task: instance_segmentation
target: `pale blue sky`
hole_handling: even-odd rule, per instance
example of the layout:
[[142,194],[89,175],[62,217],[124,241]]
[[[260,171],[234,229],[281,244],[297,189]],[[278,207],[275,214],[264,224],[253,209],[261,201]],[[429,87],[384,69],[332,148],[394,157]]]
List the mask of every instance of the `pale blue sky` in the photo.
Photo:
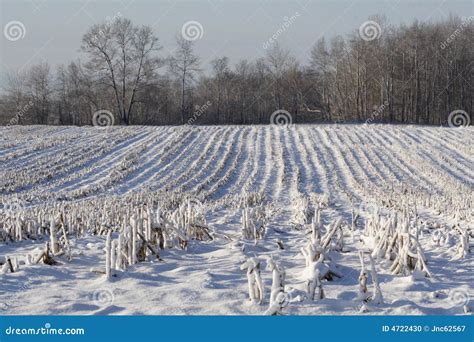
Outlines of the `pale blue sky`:
[[277,38],[281,45],[290,49],[295,57],[303,63],[307,62],[311,46],[321,36],[331,37],[338,34],[346,34],[357,29],[370,16],[376,14],[384,15],[390,24],[409,23],[416,19],[423,21],[447,18],[450,14],[468,17],[474,14],[474,0],[396,0],[392,1],[380,0],[249,0],[196,0],[192,1],[174,0],[62,0],[0,0],[2,32],[8,22],[16,20],[24,24],[26,30],[25,37],[16,41],[8,41],[2,33],[0,44],[1,72],[24,68],[41,61],[47,61],[53,66],[82,57],[79,50],[82,35],[93,24],[115,16],[119,13],[124,17],[132,19],[136,24],[146,24],[153,27],[163,46],[162,56],[169,54],[174,48],[174,38],[185,22],[192,20],[200,22],[204,29],[204,37],[196,42],[196,50],[201,57],[205,70],[213,57],[226,55],[234,62],[244,58],[252,60],[265,55],[262,45],[284,24],[284,18],[299,14],[291,26]]

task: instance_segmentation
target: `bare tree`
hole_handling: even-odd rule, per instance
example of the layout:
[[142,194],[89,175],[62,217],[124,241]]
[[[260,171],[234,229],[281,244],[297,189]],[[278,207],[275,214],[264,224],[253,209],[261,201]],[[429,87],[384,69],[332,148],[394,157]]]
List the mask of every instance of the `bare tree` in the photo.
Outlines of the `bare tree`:
[[100,83],[98,84],[94,82],[94,78],[90,69],[84,69],[79,62],[71,62],[67,67],[59,66],[56,77],[56,93],[58,97],[56,102],[59,119],[61,123],[77,125],[90,124],[92,117],[92,113],[104,107],[109,108],[111,101],[113,106],[113,101],[109,100],[114,97],[109,95],[110,89],[107,85]]
[[211,61],[212,71],[213,69],[214,85],[217,93],[216,100],[216,122],[219,123],[221,114],[222,101],[224,84],[225,80],[228,75],[229,71],[229,61],[228,57],[223,57],[219,58],[216,58]]
[[[414,23],[397,27],[388,26],[383,17],[368,18],[380,24],[381,31],[377,38],[366,40],[358,30],[344,37],[338,36],[327,42],[323,38],[317,41],[311,52],[309,65],[299,64],[287,51],[275,43],[268,52],[266,58],[237,62],[234,67],[228,57],[215,58],[211,63],[211,72],[208,76],[200,74],[199,61],[192,42],[178,35],[176,51],[167,60],[170,71],[161,76],[158,72],[163,63],[158,56],[158,41],[150,28],[134,26],[129,20],[120,18],[111,22],[93,26],[83,37],[82,48],[88,55],[87,63],[74,62],[57,70],[54,78],[47,64],[38,64],[23,72],[10,75],[0,97],[0,118],[2,123],[41,124],[90,124],[93,112],[102,109],[114,109],[122,124],[184,124],[187,113],[194,106],[212,100],[197,122],[212,124],[230,124],[267,123],[274,109],[286,109],[292,113],[294,122],[311,122],[339,120],[433,124],[446,124],[450,113],[455,110],[465,111],[469,117],[474,109],[474,49],[472,37],[474,33],[474,21],[453,16],[442,22]],[[472,122],[472,116],[465,119]]]
[[22,71],[17,71],[6,75],[6,82],[3,88],[5,93],[2,99],[2,113],[5,117],[4,122],[8,124],[23,124],[26,122],[25,117],[26,113],[23,111],[29,100],[27,92],[27,73]]
[[[329,51],[327,49],[326,43],[324,38],[322,38],[317,41],[311,52],[310,71],[314,77],[315,87],[320,89],[323,105],[324,103],[324,111],[329,115],[331,111],[331,102],[329,94],[330,84],[331,63]],[[329,120],[332,118],[328,117],[326,118]]]
[[280,45],[277,42],[267,53],[267,60],[271,77],[273,84],[273,96],[276,110],[282,108],[283,87],[284,77],[292,60],[292,58],[289,51],[282,49]]
[[187,89],[195,79],[196,73],[200,71],[199,64],[200,66],[200,58],[194,53],[193,46],[193,42],[185,39],[181,35],[177,35],[176,38],[177,47],[173,56],[169,57],[169,68],[172,74],[179,78],[181,91],[180,98],[180,112],[181,124],[185,124],[185,117],[186,107],[185,109],[186,93]]
[[250,66],[247,60],[241,60],[236,64],[235,69],[238,101],[237,99],[238,109],[234,109],[239,115],[239,124],[244,124],[246,120],[244,115],[246,111],[248,99],[248,81],[250,70]]
[[129,19],[118,18],[111,23],[104,23],[94,26],[84,35],[82,48],[89,56],[88,68],[95,71],[99,75],[97,82],[107,84],[113,91],[116,108],[123,123],[130,124],[134,106],[136,102],[137,93],[145,87],[147,76],[162,65],[161,61],[155,54],[160,48],[157,38],[150,27],[145,26],[139,27],[133,25]]
[[53,91],[52,86],[52,76],[50,72],[50,66],[46,63],[41,63],[31,67],[28,73],[27,83],[29,91],[30,97],[33,101],[33,108],[36,118],[36,122],[44,125],[48,124],[48,118],[50,115],[51,96]]

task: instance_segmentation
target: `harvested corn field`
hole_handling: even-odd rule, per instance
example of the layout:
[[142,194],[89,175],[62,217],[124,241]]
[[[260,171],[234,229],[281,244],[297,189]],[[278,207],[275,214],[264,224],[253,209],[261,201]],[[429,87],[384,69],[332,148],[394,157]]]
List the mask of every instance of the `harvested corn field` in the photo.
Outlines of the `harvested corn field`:
[[472,152],[473,129],[383,125],[302,125],[298,126],[128,127],[95,128],[34,126],[2,127],[0,141],[0,303],[4,314],[252,314],[318,315],[323,314],[463,314],[473,309],[469,300],[473,295],[473,212],[474,156]]

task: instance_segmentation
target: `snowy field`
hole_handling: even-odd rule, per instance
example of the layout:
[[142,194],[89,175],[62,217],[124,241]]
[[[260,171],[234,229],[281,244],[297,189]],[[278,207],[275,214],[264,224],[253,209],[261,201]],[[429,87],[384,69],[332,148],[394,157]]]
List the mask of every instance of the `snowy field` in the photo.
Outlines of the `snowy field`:
[[208,127],[138,127],[90,128],[34,126],[0,128],[0,281],[0,314],[17,314],[246,315],[274,314],[297,315],[330,315],[377,314],[402,315],[469,314],[474,308],[470,298],[474,297],[473,229],[474,181],[473,129],[378,125],[305,125],[290,127],[263,126],[253,127],[222,126]]

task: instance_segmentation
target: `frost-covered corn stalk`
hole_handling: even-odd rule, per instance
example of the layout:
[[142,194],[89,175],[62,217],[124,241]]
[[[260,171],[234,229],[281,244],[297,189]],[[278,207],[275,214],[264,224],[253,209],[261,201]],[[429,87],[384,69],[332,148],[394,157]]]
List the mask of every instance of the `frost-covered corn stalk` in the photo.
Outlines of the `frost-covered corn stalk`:
[[[241,208],[260,206],[264,203],[266,198],[265,193],[266,192],[260,191],[258,192],[245,192],[237,199],[239,200],[238,207]],[[252,183],[247,183],[250,184]]]
[[248,285],[249,297],[251,301],[262,305],[264,298],[264,286],[261,278],[260,271],[260,263],[257,259],[253,258],[249,258],[245,263],[240,266],[241,270],[246,270]]
[[244,208],[242,211],[241,223],[242,225],[242,237],[245,239],[251,239],[256,240],[264,238],[266,231],[266,226],[269,220],[269,213],[266,207],[262,206],[260,206],[253,208]]
[[[342,251],[343,245],[343,233],[342,218],[335,219],[328,227],[326,233],[321,239],[321,247],[325,250],[332,249],[338,251]],[[332,245],[331,247],[331,242],[336,242]]]
[[303,248],[301,248],[301,252],[305,260],[305,266],[304,276],[305,278],[307,295],[311,300],[324,298],[324,293],[321,280],[324,278],[328,279],[332,279],[332,273],[329,266],[324,263],[326,257],[323,248],[317,243],[310,242]]
[[450,240],[450,236],[446,229],[439,228],[433,232],[432,237],[433,242],[438,246],[442,246],[446,245],[449,241]]
[[365,268],[364,255],[362,251],[359,251],[359,256],[361,264],[361,269],[358,280],[359,280],[358,300],[362,301],[366,301],[369,298],[367,285],[368,279],[368,274]]
[[309,242],[305,247],[301,248],[301,252],[305,260],[305,266],[307,267],[311,265],[315,262],[320,258],[320,256],[324,254],[324,251],[322,247],[317,243]]
[[[54,245],[66,243],[63,238],[73,234],[80,237],[86,231],[85,226],[90,222],[95,222],[91,217],[95,212],[86,207],[81,208],[79,204],[70,205],[62,204],[51,205],[47,204],[39,206],[24,208],[12,213],[8,216],[4,216],[4,212],[0,211],[0,240],[19,241],[23,239],[37,239],[46,234],[49,235],[49,238],[55,241]],[[56,234],[51,235],[51,231]]]
[[253,222],[251,221],[250,214],[250,209],[245,207],[242,211],[241,223],[242,225],[242,234],[243,238],[248,239],[255,239],[256,235],[254,231]]
[[31,226],[28,221],[24,211],[24,203],[16,197],[14,197],[2,201],[0,212],[0,241],[19,241],[29,237]]
[[1,257],[0,260],[0,265],[2,265],[0,268],[0,274],[13,273],[19,270],[19,263],[16,257],[13,257],[5,256],[2,261]]
[[318,203],[318,205],[315,210],[315,214],[312,219],[312,223],[311,228],[312,226],[311,235],[311,243],[314,244],[320,244],[321,240],[321,207]]
[[185,199],[182,193],[170,193],[165,196],[161,193],[144,191],[119,197],[104,197],[90,198],[72,202],[46,202],[39,205],[24,206],[14,211],[0,210],[0,241],[19,241],[23,239],[48,239],[48,257],[43,259],[52,264],[52,257],[65,254],[69,260],[71,256],[70,238],[74,236],[78,238],[86,234],[99,235],[106,235],[111,231],[119,236],[110,243],[110,270],[124,270],[130,265],[146,260],[151,256],[159,258],[158,249],[178,247],[186,248],[189,240],[212,240],[212,234],[206,222],[204,207],[195,201]]
[[312,193],[309,195],[310,199],[311,203],[312,203],[316,206],[320,207],[321,209],[323,208],[327,208],[329,205],[329,196],[326,194],[325,193],[321,194],[316,193]]
[[459,241],[456,248],[456,257],[459,258],[464,258],[470,253],[469,234],[468,230],[467,229],[463,229],[458,225],[453,228],[459,235]]
[[[137,205],[128,205],[120,209],[111,204],[112,208],[103,214],[101,226],[93,230],[97,234],[109,236],[111,231],[117,232],[118,236],[115,240],[111,240],[106,249],[107,260],[110,260],[110,270],[125,270],[130,265],[147,260],[151,257],[160,259],[158,249],[178,247],[186,248],[189,239],[204,240],[212,238],[205,221],[204,211],[189,201],[185,200],[184,202],[173,202],[174,209],[163,209],[155,205],[151,201]],[[115,219],[118,215],[119,220]]]
[[113,246],[115,250],[113,253],[114,257],[112,258],[115,259],[115,263],[110,266],[114,268],[114,269],[119,270],[124,270],[126,269],[127,261],[126,252],[124,251],[126,244],[124,240],[124,236],[121,232],[116,242],[117,243],[113,243]]
[[368,273],[365,267],[364,252],[360,250],[359,254],[361,265],[361,271],[359,277],[359,289],[358,300],[365,302],[371,302],[377,304],[383,304],[383,297],[379,282],[375,264],[374,260],[370,253],[368,253],[370,263],[371,267],[371,276],[373,289],[373,293],[371,296],[368,292]]
[[[126,140],[135,134],[135,132],[118,129],[107,139],[95,139],[94,143],[85,145],[80,144],[70,144],[71,141],[81,140],[86,135],[93,135],[97,132],[88,132],[82,131],[70,132],[60,135],[54,134],[50,136],[47,131],[51,128],[45,128],[40,137],[38,136],[32,139],[28,132],[25,136],[28,140],[23,141],[25,147],[20,150],[2,155],[0,158],[1,162],[11,159],[26,155],[30,153],[41,155],[43,149],[47,149],[60,146],[68,146],[67,153],[58,148],[57,153],[39,158],[33,158],[35,163],[23,168],[10,168],[2,172],[4,176],[0,182],[0,192],[5,193],[13,193],[28,186],[32,188],[27,192],[33,194],[34,196],[41,195],[41,197],[53,197],[59,193],[43,192],[41,184],[46,180],[50,180],[61,175],[60,179],[56,179],[56,184],[63,184],[90,171],[88,166],[77,172],[77,168],[84,165],[89,160],[93,160],[100,157],[105,153],[111,151],[116,144]],[[16,134],[15,143],[17,145],[19,136]]]
[[139,150],[130,152],[126,154],[118,164],[114,165],[114,167],[109,173],[107,178],[103,178],[101,182],[89,183],[83,186],[64,195],[65,196],[74,199],[82,198],[104,190],[109,188],[113,185],[125,179],[129,174],[138,169],[139,165],[138,161],[142,153],[147,150],[148,146],[146,145],[142,145]]
[[360,216],[360,212],[359,212],[358,208],[354,208],[354,206],[352,206],[351,215],[351,230],[354,231],[357,229],[357,222]]
[[[175,194],[169,194],[165,196],[159,193],[144,192],[118,197],[89,198],[73,202],[56,202],[57,194],[48,193],[49,196],[55,195],[53,200],[44,199],[44,203],[37,205],[25,205],[14,211],[0,209],[0,239],[14,241],[21,239],[36,239],[46,234],[50,235],[49,227],[53,216],[59,222],[58,216],[62,215],[63,224],[67,235],[82,236],[87,233],[105,235],[109,229],[117,229],[124,220],[129,220],[131,214],[139,212],[142,219],[147,217],[140,212],[145,210],[150,203],[162,207],[168,211],[175,210],[183,200]],[[36,198],[28,198],[23,201],[37,200]],[[58,227],[57,232],[63,228]],[[21,231],[17,228],[21,226]]]
[[213,239],[208,228],[205,216],[204,205],[199,201],[188,199],[177,208],[172,217],[172,221],[181,232],[186,241],[191,240],[207,241]]
[[315,213],[314,209],[311,205],[309,197],[305,195],[298,191],[292,196],[292,202],[294,217],[294,221],[298,224],[305,225],[311,223]]
[[112,253],[116,254],[113,252],[112,247],[112,241],[111,234],[112,236],[112,231],[110,230],[107,235],[106,243],[105,247],[106,255],[106,260],[105,269],[106,279],[110,281],[112,274],[111,270],[112,268]]
[[21,241],[25,235],[24,220],[20,215],[15,217],[9,217],[2,220],[2,228],[0,231],[0,241]]
[[319,237],[320,231],[319,226],[321,225],[319,211],[317,208],[315,217],[313,220],[311,239],[309,243],[305,247],[301,248],[301,252],[305,260],[305,275],[307,284],[308,293],[312,299],[315,290],[320,291],[320,295],[323,296],[321,279],[331,280],[335,277],[341,278],[341,276],[334,268],[328,254],[332,250],[331,243],[337,232],[342,229],[341,224],[342,219],[336,219],[328,226],[326,234],[322,237]]
[[[306,289],[309,300],[324,299],[324,293],[321,280],[321,267],[326,269],[322,272],[327,272],[327,268],[323,263],[324,259],[324,255],[320,254],[317,261],[313,261],[313,259],[309,251],[308,254],[304,254],[307,264],[305,272],[306,280]],[[301,249],[303,253],[308,252],[304,249]]]
[[284,269],[280,266],[276,264],[272,257],[267,261],[267,270],[272,271],[272,283],[270,299],[269,307],[265,314],[268,315],[278,315],[282,314],[282,310],[287,303],[287,296],[284,291],[285,273]]
[[[414,206],[422,207],[431,209],[438,214],[454,220],[458,222],[470,221],[474,206],[474,194],[471,187],[465,184],[456,181],[446,173],[443,173],[436,169],[431,168],[431,180],[444,190],[441,192],[432,188],[429,189],[404,182],[393,183],[389,188],[382,190],[377,187],[371,187],[370,192],[371,197],[378,198],[381,205],[391,209],[401,211],[405,210],[406,203],[410,203]],[[408,154],[404,154],[409,161],[412,157]]]
[[54,217],[51,217],[50,222],[50,241],[51,249],[53,254],[56,254],[60,252],[60,249],[57,237],[57,233],[56,226],[57,225],[56,221]]
[[50,253],[50,249],[49,242],[46,242],[45,245],[44,251],[35,259],[33,263],[36,264],[40,262],[43,262],[44,264],[51,265],[56,265],[57,263],[51,255]]
[[159,259],[159,254],[153,246],[153,235],[149,236],[150,240],[145,239],[147,229],[144,225],[145,221],[143,221],[141,216],[135,214],[130,218],[129,222],[124,221],[119,231],[118,238],[114,240],[111,239],[112,230],[109,230],[107,234],[106,245],[106,270],[108,267],[112,270],[125,270],[130,265],[140,262],[145,261],[149,255],[153,255]]
[[382,229],[381,228],[381,218],[379,208],[377,208],[376,211],[369,216],[365,223],[364,232],[365,235],[371,238],[376,238],[380,233]]
[[372,302],[378,304],[382,304],[383,302],[383,297],[379,282],[375,264],[373,257],[369,254],[369,257],[371,265],[371,273],[373,285],[373,295],[371,299]]
[[403,224],[398,222],[398,217],[395,211],[390,218],[386,219],[380,216],[378,210],[366,223],[366,228],[367,236],[370,240],[370,244],[374,246],[373,249],[372,256],[378,259],[384,257],[388,259],[393,259],[393,255],[392,249],[396,240],[397,224]]
[[365,232],[365,242],[372,250],[371,256],[376,259],[385,258],[389,260],[394,260],[389,270],[394,274],[410,275],[413,271],[419,271],[428,277],[432,276],[427,266],[426,259],[422,248],[419,242],[419,236],[422,228],[418,225],[417,211],[415,206],[414,211],[404,209],[400,217],[396,212],[390,217],[386,218],[381,216],[378,211],[366,221]]
[[[393,274],[399,274],[408,275],[415,271],[419,271],[423,273],[428,277],[432,277],[426,263],[426,259],[418,239],[418,234],[414,235],[410,233],[410,218],[406,212],[404,218],[397,222],[397,229],[390,238],[389,242],[387,245],[386,253],[394,257],[394,260],[390,270]],[[393,224],[389,226],[393,228]]]

